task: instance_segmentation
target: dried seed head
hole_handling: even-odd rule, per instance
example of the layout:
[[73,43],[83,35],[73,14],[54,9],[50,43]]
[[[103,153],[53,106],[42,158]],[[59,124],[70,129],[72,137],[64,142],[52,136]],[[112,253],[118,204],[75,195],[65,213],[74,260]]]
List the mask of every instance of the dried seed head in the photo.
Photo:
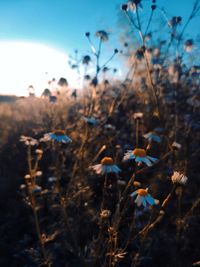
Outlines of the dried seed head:
[[121,7],[122,10],[124,11],[128,11],[128,4],[122,4]]
[[102,210],[100,214],[100,217],[103,219],[107,219],[110,215],[111,214],[110,210]]

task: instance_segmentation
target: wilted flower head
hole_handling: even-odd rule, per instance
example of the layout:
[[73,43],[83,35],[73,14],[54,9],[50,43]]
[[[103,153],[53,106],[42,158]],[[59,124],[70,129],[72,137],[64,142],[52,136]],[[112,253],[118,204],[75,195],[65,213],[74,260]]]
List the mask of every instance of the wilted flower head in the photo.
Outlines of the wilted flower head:
[[183,19],[179,16],[176,16],[172,17],[172,18],[168,23],[169,26],[173,28],[180,24],[182,20]]
[[141,5],[142,0],[129,0],[128,2],[128,6],[130,10],[137,11],[135,10],[139,7],[142,8],[142,3]]
[[110,173],[114,173],[118,174],[121,170],[118,166],[114,164],[113,159],[110,157],[104,157],[101,161],[101,163],[96,165],[91,166],[90,169],[92,169],[98,174],[104,175],[105,174]]
[[193,48],[194,43],[192,39],[187,39],[189,40],[186,40],[184,44],[184,48],[186,52],[191,52]]
[[148,193],[148,188],[144,189],[139,189],[132,193],[130,196],[133,197],[137,195],[135,202],[139,208],[142,204],[145,208],[148,204],[149,205],[151,206],[156,204],[156,200]]
[[109,218],[109,217],[111,214],[110,210],[102,210],[100,214],[100,216],[102,219],[106,219]]
[[35,174],[36,177],[38,177],[42,176],[43,172],[42,174],[42,171],[37,171]]
[[108,34],[106,31],[102,30],[96,32],[96,36],[98,37],[103,41],[107,41],[109,39]]
[[96,76],[92,79],[90,84],[95,87],[98,85],[98,78]]
[[44,137],[40,139],[40,141],[45,142],[53,140],[58,142],[67,143],[72,142],[72,141],[65,133],[65,131],[61,130],[54,130],[56,131],[44,134]]
[[135,53],[135,55],[136,59],[141,60],[144,58],[145,49],[146,48],[142,47],[138,49],[137,49]]
[[143,113],[141,112],[137,112],[133,114],[133,118],[136,119],[141,119],[143,117]]
[[56,182],[57,180],[57,178],[53,176],[51,177],[49,177],[48,180],[50,183]]
[[188,99],[187,100],[186,102],[190,105],[196,108],[200,107],[200,95],[195,95],[193,96]]
[[32,188],[32,193],[35,194],[39,193],[43,190],[42,189],[40,186],[36,185]]
[[172,144],[172,148],[175,149],[181,149],[181,144],[177,143],[178,142],[173,142]]
[[161,138],[155,133],[154,132],[150,132],[148,133],[143,135],[143,137],[149,141],[149,142],[153,142],[152,141],[160,143],[161,142]]
[[128,4],[122,4],[121,7],[122,10],[124,11],[128,11]]
[[26,174],[24,177],[25,180],[27,180],[31,179],[31,175],[30,174]]
[[145,149],[137,148],[132,151],[133,150],[128,150],[125,154],[123,159],[124,161],[129,160],[135,159],[134,160],[138,163],[144,163],[148,166],[152,166],[154,162],[158,161],[156,160],[158,159],[147,155]]
[[89,125],[94,126],[98,124],[98,120],[93,117],[83,117],[84,121]]
[[104,73],[108,71],[109,69],[109,68],[105,66],[102,70]]
[[82,62],[84,65],[88,65],[90,63],[91,59],[92,58],[88,55],[85,55],[82,60]]
[[171,179],[174,184],[178,184],[182,185],[186,184],[187,180],[188,180],[187,176],[186,176],[183,174],[176,171],[175,171],[172,176]]
[[25,145],[29,146],[33,146],[38,145],[38,140],[34,139],[34,138],[22,135],[20,138],[20,142],[24,142]]
[[116,127],[114,125],[110,124],[105,124],[104,127],[104,133],[107,134],[112,134],[116,131]]
[[37,156],[37,159],[40,160],[41,160],[43,154],[43,150],[39,149],[36,149],[35,152]]
[[84,77],[85,80],[90,80],[91,79],[90,75],[86,74]]

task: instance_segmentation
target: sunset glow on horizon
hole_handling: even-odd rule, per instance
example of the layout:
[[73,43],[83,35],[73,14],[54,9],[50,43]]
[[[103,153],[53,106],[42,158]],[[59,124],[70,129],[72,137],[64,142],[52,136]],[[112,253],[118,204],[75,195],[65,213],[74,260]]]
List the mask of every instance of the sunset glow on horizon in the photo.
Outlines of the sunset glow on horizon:
[[76,74],[68,65],[68,55],[55,49],[45,45],[39,43],[8,41],[0,41],[0,72],[1,76],[0,85],[0,94],[6,95],[7,94],[14,94],[19,96],[28,94],[27,88],[31,85],[35,88],[36,95],[40,95],[43,91],[48,85],[48,81],[54,78],[58,81],[60,77],[66,78],[71,86],[76,86],[77,82],[76,81],[77,79]]

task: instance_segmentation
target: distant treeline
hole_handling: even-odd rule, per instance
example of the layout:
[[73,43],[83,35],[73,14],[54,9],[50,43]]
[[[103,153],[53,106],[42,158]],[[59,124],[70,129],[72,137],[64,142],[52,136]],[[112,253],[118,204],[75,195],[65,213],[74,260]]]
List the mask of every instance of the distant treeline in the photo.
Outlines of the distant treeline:
[[20,98],[21,98],[23,97],[19,97],[12,95],[0,95],[0,102],[14,102]]

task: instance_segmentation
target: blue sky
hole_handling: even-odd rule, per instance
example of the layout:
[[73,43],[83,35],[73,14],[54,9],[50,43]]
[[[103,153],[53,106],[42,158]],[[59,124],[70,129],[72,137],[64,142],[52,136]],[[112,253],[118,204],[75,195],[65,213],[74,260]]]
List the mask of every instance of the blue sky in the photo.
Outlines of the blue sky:
[[[38,73],[38,76],[30,76],[30,83],[37,84],[38,79],[47,81],[46,74],[51,68],[51,75],[54,76],[54,71],[57,71],[58,65],[63,66],[61,71],[74,79],[73,74],[69,74],[70,72],[67,62],[63,55],[67,55],[72,54],[75,49],[79,50],[81,55],[87,54],[91,52],[85,34],[88,30],[96,41],[94,33],[99,30],[104,30],[110,32],[110,39],[104,46],[102,57],[101,65],[108,59],[113,52],[115,48],[121,49],[122,45],[119,41],[119,35],[123,28],[119,26],[120,5],[127,1],[119,0],[0,0],[0,70],[1,74],[0,81],[0,93],[10,93],[23,94],[25,89],[28,85],[29,81],[23,81],[24,77],[28,77],[32,74]],[[169,19],[173,16],[183,16],[183,26],[191,10],[194,2],[190,0],[157,0],[158,7],[165,7],[166,14]],[[186,38],[190,38],[199,34],[200,20],[200,16],[191,22],[186,32]],[[22,42],[35,43],[47,46],[55,50],[44,55],[44,47],[29,51],[21,43],[16,45],[15,41]],[[143,22],[148,21],[148,15],[144,10],[151,10],[151,0],[142,0],[144,8],[143,15]],[[118,57],[112,61],[111,66],[120,69],[123,75],[125,69]],[[154,26],[156,27],[160,22],[161,14],[156,9]],[[170,30],[166,25],[160,33],[161,37],[166,37],[166,32]],[[58,60],[50,61],[54,68],[49,67],[49,59],[57,57],[62,58],[58,64]],[[45,66],[39,73],[38,65]],[[11,47],[4,42],[12,42]],[[62,55],[55,52],[57,52],[64,54]]]
[[[73,49],[77,48],[83,51],[88,48],[87,42],[84,36],[85,31],[95,32],[96,30],[105,29],[111,31],[113,37],[118,34],[117,15],[119,11],[119,5],[125,1],[115,0],[110,1],[106,0],[97,1],[99,0],[32,0],[0,0],[0,40],[14,40],[39,42],[53,46],[64,51],[73,51]],[[182,15],[185,20],[194,2],[190,0],[157,0],[158,5],[165,8],[169,17],[173,15]],[[198,18],[194,21],[193,21],[188,29],[188,33],[197,33],[200,25],[200,19]],[[152,1],[144,0],[144,4],[150,5]]]

